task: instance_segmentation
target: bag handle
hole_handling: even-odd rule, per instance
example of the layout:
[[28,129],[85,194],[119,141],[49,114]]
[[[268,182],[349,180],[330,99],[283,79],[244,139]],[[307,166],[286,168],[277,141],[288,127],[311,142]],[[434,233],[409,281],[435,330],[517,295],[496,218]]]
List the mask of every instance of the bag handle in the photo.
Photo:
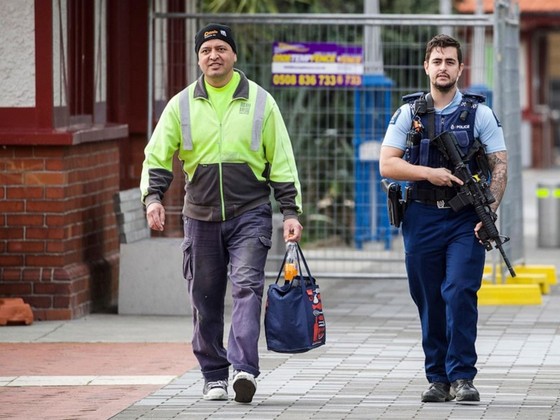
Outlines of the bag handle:
[[277,284],[279,280],[281,275],[284,268],[285,263],[287,258],[288,253],[286,249],[286,252],[284,256],[283,260],[280,266],[279,272],[277,276],[276,282]]
[[[306,260],[304,256],[303,252],[298,242],[296,242],[298,253],[298,263],[301,255],[301,260],[303,263],[307,272],[308,277],[312,278],[312,276]],[[300,266],[301,268],[301,263]]]
[[[299,244],[299,242],[296,242],[297,250],[297,255],[298,263],[301,272],[302,262],[307,272],[308,277],[312,280],[312,276],[306,260],[302,250]],[[288,252],[287,250],[286,250],[282,263],[281,263],[279,272],[277,276],[276,282],[277,284],[279,280],[283,270],[287,258]],[[299,273],[300,275],[304,273]]]

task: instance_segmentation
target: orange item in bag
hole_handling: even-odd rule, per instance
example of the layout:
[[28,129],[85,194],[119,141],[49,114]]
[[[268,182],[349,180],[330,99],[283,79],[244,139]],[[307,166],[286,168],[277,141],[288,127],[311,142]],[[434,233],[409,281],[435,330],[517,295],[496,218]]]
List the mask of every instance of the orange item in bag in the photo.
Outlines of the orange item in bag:
[[291,282],[298,273],[295,263],[286,263],[284,267],[284,279]]

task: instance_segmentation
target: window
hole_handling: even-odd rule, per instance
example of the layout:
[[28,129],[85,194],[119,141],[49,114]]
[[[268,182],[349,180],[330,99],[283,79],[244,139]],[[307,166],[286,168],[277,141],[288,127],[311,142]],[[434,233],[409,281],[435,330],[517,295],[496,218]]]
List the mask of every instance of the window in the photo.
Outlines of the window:
[[106,88],[107,72],[106,59],[107,55],[106,0],[53,0],[53,83],[54,127],[89,126],[106,122]]

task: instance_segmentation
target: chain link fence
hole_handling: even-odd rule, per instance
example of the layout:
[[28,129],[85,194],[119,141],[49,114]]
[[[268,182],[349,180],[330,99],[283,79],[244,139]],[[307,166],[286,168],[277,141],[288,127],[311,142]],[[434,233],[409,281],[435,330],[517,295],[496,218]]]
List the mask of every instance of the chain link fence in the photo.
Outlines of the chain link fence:
[[[378,163],[380,144],[392,113],[401,105],[401,97],[409,93],[428,90],[428,81],[423,68],[425,45],[436,34],[446,32],[458,38],[462,45],[465,65],[460,88],[486,94],[490,103],[503,123],[510,157],[510,183],[501,208],[500,231],[514,238],[504,246],[513,263],[523,259],[523,236],[521,196],[520,123],[519,86],[516,60],[519,54],[518,25],[514,11],[500,3],[495,15],[432,15],[290,14],[262,15],[168,13],[157,8],[151,13],[152,35],[150,42],[150,121],[155,121],[168,99],[198,76],[194,47],[194,35],[197,29],[211,22],[225,23],[234,30],[238,51],[238,68],[274,96],[282,112],[292,140],[302,184],[304,214],[301,221],[304,227],[303,246],[316,274],[331,277],[374,278],[405,277],[401,234],[389,225],[384,194],[381,190]],[[298,44],[320,51],[338,49],[339,56],[346,57],[353,76],[317,72],[317,68],[303,75],[290,75],[275,47]],[[271,269],[277,269],[284,252],[283,244],[278,240],[270,255]],[[487,261],[501,263],[491,250]],[[356,53],[362,51],[362,63],[355,62]]]

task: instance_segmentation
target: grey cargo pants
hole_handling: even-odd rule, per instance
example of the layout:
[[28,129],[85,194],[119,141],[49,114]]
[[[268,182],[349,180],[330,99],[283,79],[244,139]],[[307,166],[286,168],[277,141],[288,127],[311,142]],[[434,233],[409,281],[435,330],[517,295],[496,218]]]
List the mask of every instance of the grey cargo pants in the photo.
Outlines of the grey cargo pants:
[[[208,222],[184,218],[183,265],[183,273],[187,283],[192,308],[194,329],[192,342],[193,350],[206,380],[213,381],[228,378],[230,364],[236,370],[241,370],[259,376],[258,342],[261,328],[261,312],[265,278],[264,269],[268,252],[271,246],[272,226],[272,211],[270,205],[266,203],[235,218],[222,222]],[[225,298],[228,275],[231,282],[232,303],[231,326],[226,350],[223,343]]]

